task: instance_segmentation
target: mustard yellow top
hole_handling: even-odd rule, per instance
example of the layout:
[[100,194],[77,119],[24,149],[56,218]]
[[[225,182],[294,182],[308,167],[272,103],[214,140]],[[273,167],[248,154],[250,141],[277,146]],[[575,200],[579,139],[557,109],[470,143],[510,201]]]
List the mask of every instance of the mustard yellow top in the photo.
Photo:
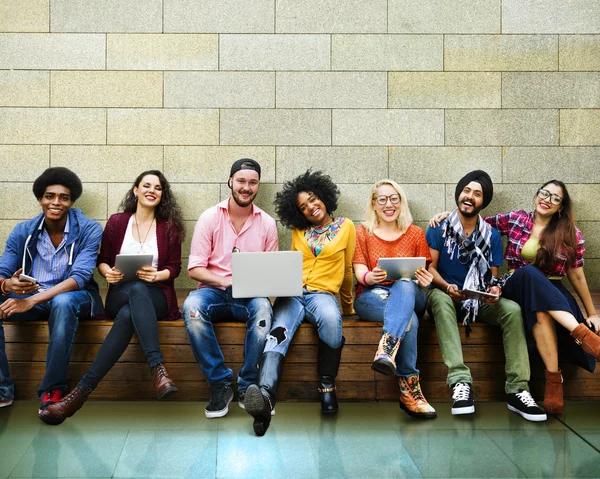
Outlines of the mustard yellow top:
[[324,246],[319,255],[315,257],[304,235],[304,230],[296,229],[292,230],[292,250],[303,252],[303,285],[307,290],[328,292],[335,296],[339,291],[343,314],[353,314],[353,299],[352,295],[353,285],[352,262],[354,254],[356,238],[355,227],[351,219],[345,218],[338,233],[329,243]]
[[[533,264],[535,261],[538,249],[540,247],[538,239],[531,236],[526,242],[523,246],[521,253],[522,258],[528,262],[528,263]],[[549,276],[548,279],[553,280],[560,280],[563,278],[560,276]]]

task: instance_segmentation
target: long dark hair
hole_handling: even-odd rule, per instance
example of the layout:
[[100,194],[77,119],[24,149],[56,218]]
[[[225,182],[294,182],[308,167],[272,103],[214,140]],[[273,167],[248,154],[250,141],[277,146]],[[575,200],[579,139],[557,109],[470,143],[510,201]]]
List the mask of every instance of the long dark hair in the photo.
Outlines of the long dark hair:
[[542,271],[552,271],[560,261],[559,255],[566,256],[567,262],[567,270],[575,260],[576,256],[576,247],[578,242],[575,225],[575,221],[571,198],[564,183],[558,180],[552,180],[545,183],[541,188],[545,188],[547,185],[552,184],[561,188],[563,193],[563,198],[558,212],[553,215],[549,223],[543,231],[539,239],[540,246],[538,250],[534,264]]
[[173,229],[173,225],[178,229],[179,234],[175,239],[181,243],[185,237],[185,229],[182,212],[173,194],[170,184],[161,171],[157,170],[149,170],[141,173],[134,182],[131,188],[126,194],[120,205],[120,209],[128,213],[135,213],[137,209],[137,199],[134,194],[133,189],[139,186],[143,178],[147,175],[152,175],[158,177],[162,190],[161,200],[155,209],[154,213],[157,221],[167,221],[167,232],[170,240],[174,240]]

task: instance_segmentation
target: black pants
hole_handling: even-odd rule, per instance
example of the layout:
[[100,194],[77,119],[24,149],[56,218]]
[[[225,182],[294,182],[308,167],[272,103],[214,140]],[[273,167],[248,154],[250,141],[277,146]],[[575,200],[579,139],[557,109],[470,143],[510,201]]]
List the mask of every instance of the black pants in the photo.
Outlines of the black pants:
[[95,388],[123,354],[129,344],[135,331],[150,368],[164,362],[158,339],[158,332],[157,319],[164,317],[167,313],[167,303],[165,295],[159,286],[153,283],[148,283],[137,280],[115,285],[111,290],[106,305],[106,311],[114,320],[114,324],[108,334],[90,368],[80,381],[81,386]]

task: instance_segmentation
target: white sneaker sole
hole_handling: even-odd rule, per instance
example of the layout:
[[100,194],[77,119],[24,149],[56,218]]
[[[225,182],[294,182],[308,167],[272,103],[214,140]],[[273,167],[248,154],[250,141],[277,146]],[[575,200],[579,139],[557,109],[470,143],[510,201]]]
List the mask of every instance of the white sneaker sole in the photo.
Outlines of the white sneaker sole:
[[547,416],[546,414],[536,415],[532,415],[525,413],[514,407],[509,404],[507,404],[508,409],[513,412],[523,417],[524,418],[529,421],[536,422],[542,422],[547,420]]
[[[238,400],[238,405],[241,409],[245,410],[245,406],[243,402],[239,402]],[[275,414],[275,410],[274,408],[271,412],[271,416],[274,416]]]
[[7,407],[13,404],[13,400],[10,400],[6,401],[0,402],[0,408],[5,407]]
[[227,402],[227,403],[224,409],[217,411],[207,411],[205,408],[205,416],[208,418],[218,418],[223,417],[228,414],[228,407],[231,402],[233,398],[233,394]]
[[471,407],[454,408],[453,407],[451,411],[452,415],[461,415],[472,414],[476,411],[474,406],[469,406]]

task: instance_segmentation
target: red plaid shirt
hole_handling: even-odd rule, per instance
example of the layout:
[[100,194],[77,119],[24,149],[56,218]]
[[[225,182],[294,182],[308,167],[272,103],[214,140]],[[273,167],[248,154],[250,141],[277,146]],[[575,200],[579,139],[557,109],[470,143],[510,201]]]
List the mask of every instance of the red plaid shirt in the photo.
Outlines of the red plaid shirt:
[[[506,213],[501,213],[494,216],[484,217],[484,220],[499,231],[503,235],[507,236],[508,242],[504,255],[509,269],[514,270],[529,264],[520,254],[524,245],[530,238],[533,225],[533,212],[528,213],[522,210],[517,210]],[[571,268],[583,267],[584,262],[583,258],[585,250],[583,235],[577,227],[576,232],[578,243],[576,249],[576,258]],[[559,276],[564,277],[567,273],[567,257],[562,252],[559,255],[559,261],[553,271],[543,271],[548,276]]]

